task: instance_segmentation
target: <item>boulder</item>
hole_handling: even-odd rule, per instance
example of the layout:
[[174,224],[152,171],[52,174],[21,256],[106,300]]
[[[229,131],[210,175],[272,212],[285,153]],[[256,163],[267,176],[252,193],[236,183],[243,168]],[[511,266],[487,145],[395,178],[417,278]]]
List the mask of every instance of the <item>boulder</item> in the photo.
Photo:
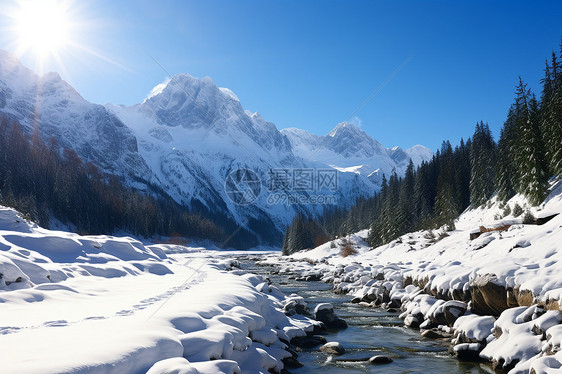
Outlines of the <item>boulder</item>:
[[482,344],[476,343],[463,343],[451,346],[449,350],[450,354],[456,356],[459,360],[468,361],[482,361],[479,355],[483,348]]
[[507,297],[507,291],[505,287],[494,283],[498,278],[493,274],[487,274],[485,275],[479,275],[474,279],[470,285],[471,298],[472,302],[472,312],[477,314],[498,316],[505,310],[509,308]]
[[321,280],[321,274],[315,273],[308,275],[305,277],[305,281],[317,281]]
[[463,302],[459,301],[447,301],[442,307],[445,321],[448,326],[452,326],[459,316],[464,315],[467,309],[467,305]]
[[494,359],[493,361],[492,359],[492,369],[495,371],[499,371],[501,370],[506,373],[510,371],[518,364],[520,360],[518,359],[513,359],[509,364],[505,364],[505,362],[503,358],[498,361]]
[[404,324],[408,327],[413,328],[419,328],[420,324],[424,321],[424,317],[422,313],[418,313],[413,315],[411,314],[407,315],[404,320]]
[[303,364],[294,357],[292,356],[282,359],[282,363],[283,363],[285,368],[294,369],[303,367]]
[[307,305],[303,298],[299,296],[291,295],[291,297],[287,298],[286,302],[283,308],[284,314],[290,316],[296,314],[306,315],[310,315],[308,310]]
[[387,308],[392,308],[397,309],[401,307],[401,301],[398,299],[391,299],[389,303],[387,304]]
[[319,349],[323,352],[332,355],[341,355],[345,353],[345,350],[341,343],[337,342],[330,342],[325,344]]
[[377,355],[370,358],[369,361],[370,364],[387,364],[392,362],[392,360],[390,357],[382,355]]
[[312,334],[319,334],[325,332],[327,329],[324,323],[317,321],[317,324],[314,324]]
[[343,329],[347,328],[347,323],[342,319],[337,316],[333,310],[333,306],[328,303],[323,303],[316,306],[314,313],[314,318],[315,320],[323,322],[325,326],[329,329]]
[[422,332],[421,335],[422,337],[430,339],[437,339],[450,338],[452,334],[448,334],[436,329],[430,329]]
[[470,301],[471,297],[470,292],[466,292],[462,289],[454,289],[451,291],[451,296],[453,300],[456,300],[466,302]]
[[291,340],[292,344],[298,347],[303,348],[311,348],[319,345],[324,344],[327,342],[325,338],[323,336],[319,335],[309,335],[311,336],[306,335],[308,336],[296,337]]

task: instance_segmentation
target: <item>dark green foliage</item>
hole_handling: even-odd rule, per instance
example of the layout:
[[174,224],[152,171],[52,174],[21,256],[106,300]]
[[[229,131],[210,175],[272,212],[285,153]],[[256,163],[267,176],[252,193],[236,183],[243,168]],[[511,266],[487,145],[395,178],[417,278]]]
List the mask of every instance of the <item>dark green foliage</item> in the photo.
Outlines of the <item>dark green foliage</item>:
[[521,79],[516,91],[515,114],[516,134],[514,158],[515,162],[515,173],[517,178],[516,191],[526,196],[531,204],[536,205],[540,204],[545,198],[548,187],[548,178],[547,165],[545,161],[543,139],[539,126],[540,116],[538,102],[527,88],[525,83]]
[[[121,230],[144,237],[161,236],[180,236],[188,238],[202,238],[232,246],[257,244],[253,235],[246,229],[236,230],[237,225],[225,218],[201,209],[201,213],[191,213],[168,197],[157,198],[122,185],[117,177],[105,175],[92,163],[84,163],[72,149],[61,150],[56,141],[52,139],[46,144],[35,132],[30,138],[17,122],[10,122],[3,117],[0,121],[0,204],[15,208],[27,218],[48,228],[52,217],[75,227],[77,232],[85,234],[106,234]],[[258,228],[260,223],[248,222],[248,228]],[[232,237],[227,233],[236,231],[236,235]],[[152,191],[159,192],[155,186]],[[161,192],[153,195],[162,196]]]
[[[554,53],[550,63],[546,65],[540,104],[521,79],[517,87],[515,102],[510,108],[496,146],[488,125],[483,122],[477,124],[473,137],[465,142],[461,139],[460,145],[453,150],[450,143],[446,141],[429,162],[423,162],[415,171],[411,163],[403,179],[393,173],[388,181],[384,176],[380,192],[370,199],[360,199],[351,209],[322,216],[318,222],[332,237],[370,228],[368,240],[371,245],[378,246],[389,242],[408,232],[444,226],[454,230],[454,221],[458,214],[471,205],[475,207],[487,204],[495,191],[499,201],[505,202],[517,193],[525,195],[531,204],[541,204],[548,191],[548,180],[551,175],[558,179],[562,174],[562,63]],[[502,214],[520,216],[525,212],[518,203],[511,210],[507,204]]]
[[523,210],[521,206],[517,203],[516,203],[512,211],[514,217],[518,217],[523,214],[524,211]]
[[287,228],[281,254],[287,255],[303,249],[310,249],[325,243],[329,240],[329,235],[319,223],[305,217],[301,214],[297,214],[293,220],[291,225]]
[[516,176],[515,171],[514,157],[516,136],[516,124],[515,109],[513,105],[509,111],[507,120],[505,122],[500,134],[500,138],[498,144],[498,154],[496,168],[495,187],[499,201],[506,201],[515,195]]
[[[543,140],[545,147],[549,170],[551,175],[562,175],[562,64],[553,51],[550,67],[546,62],[545,77],[542,81],[543,85],[543,89],[541,99],[542,103],[540,125],[543,136]],[[562,57],[562,45],[561,47],[561,59]]]
[[[446,225],[449,230],[454,229],[454,220],[461,210],[461,206],[459,206],[460,194],[461,189],[454,184],[458,179],[456,178],[457,170],[455,166],[455,159],[453,150],[449,141],[444,141],[441,150],[441,159],[439,163],[439,173],[437,179],[437,192],[435,200],[434,215],[435,226]],[[460,151],[457,149],[457,153]]]
[[536,219],[532,213],[528,210],[527,210],[524,215],[523,218],[523,223],[526,224],[534,224],[536,221]]
[[511,214],[511,209],[509,205],[507,204],[504,208],[502,214],[503,212],[503,217],[505,217]]
[[487,123],[480,122],[476,126],[472,139],[472,144],[470,150],[470,166],[471,170],[470,189],[470,203],[474,208],[483,204],[492,196],[494,190],[494,184],[495,172],[494,168],[496,156],[496,145],[494,141],[490,130]]

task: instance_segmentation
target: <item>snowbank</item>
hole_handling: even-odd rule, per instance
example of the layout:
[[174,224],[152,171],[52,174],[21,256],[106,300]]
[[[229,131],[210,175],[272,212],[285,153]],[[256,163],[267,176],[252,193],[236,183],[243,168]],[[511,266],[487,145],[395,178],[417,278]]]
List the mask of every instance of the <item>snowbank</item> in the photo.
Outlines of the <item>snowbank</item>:
[[[303,251],[282,259],[272,256],[264,260],[263,264],[276,264],[280,273],[294,274],[300,279],[319,275],[323,281],[333,283],[335,292],[351,294],[352,301],[363,305],[401,308],[404,323],[408,326],[432,331],[423,335],[453,339],[452,353],[467,358],[484,358],[514,373],[528,372],[532,369],[537,373],[550,372],[561,368],[560,345],[562,334],[560,311],[562,288],[562,182],[558,182],[544,203],[538,207],[530,207],[522,196],[516,196],[504,205],[492,199],[486,206],[464,212],[455,222],[456,230],[446,233],[444,229],[421,231],[407,234],[383,247],[371,248],[362,240],[369,234],[366,230],[325,244],[308,251]],[[516,204],[540,219],[530,224],[523,224],[523,218],[511,215]],[[357,253],[344,258],[339,253],[345,242],[352,243]]]
[[0,207],[0,301],[2,312],[0,327],[0,373],[123,373],[138,372],[161,373],[198,373],[281,372],[284,359],[292,355],[283,342],[312,330],[317,323],[301,315],[289,317],[284,314],[285,295],[258,276],[230,270],[238,265],[236,260],[219,256],[218,252],[167,245],[146,245],[129,237],[87,236],[42,229],[21,219],[13,210]]

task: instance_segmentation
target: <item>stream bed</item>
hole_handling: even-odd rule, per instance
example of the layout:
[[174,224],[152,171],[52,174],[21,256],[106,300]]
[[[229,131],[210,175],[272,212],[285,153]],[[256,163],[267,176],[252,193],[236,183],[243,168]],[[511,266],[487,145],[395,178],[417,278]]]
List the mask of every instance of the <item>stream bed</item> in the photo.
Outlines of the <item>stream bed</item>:
[[[305,367],[288,370],[294,374],[317,373],[441,373],[445,374],[460,373],[495,373],[488,365],[471,362],[462,362],[450,356],[448,352],[448,342],[422,338],[419,331],[404,327],[402,322],[398,317],[399,313],[390,313],[381,308],[370,308],[350,303],[350,295],[337,295],[331,291],[332,285],[317,281],[305,282],[291,279],[286,275],[270,274],[271,267],[259,267],[250,258],[239,258],[242,269],[269,278],[272,284],[288,295],[296,294],[304,298],[311,310],[319,303],[331,303],[336,314],[347,322],[349,328],[322,334],[330,342],[340,342],[347,352],[340,356],[333,356],[319,351],[319,347],[308,349],[297,349],[298,359]],[[367,360],[374,355],[383,355],[392,358],[392,363],[381,365],[371,365]]]

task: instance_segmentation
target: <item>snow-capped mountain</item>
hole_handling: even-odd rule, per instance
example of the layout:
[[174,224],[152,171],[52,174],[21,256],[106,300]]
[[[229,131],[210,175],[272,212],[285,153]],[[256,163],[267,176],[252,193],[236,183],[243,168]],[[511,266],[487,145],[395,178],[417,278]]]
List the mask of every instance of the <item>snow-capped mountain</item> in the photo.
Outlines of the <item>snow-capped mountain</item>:
[[323,162],[343,172],[354,172],[370,178],[374,184],[379,185],[383,174],[389,175],[395,170],[400,176],[404,173],[411,158],[415,165],[419,165],[422,161],[431,159],[433,152],[420,144],[405,150],[397,146],[391,149],[386,148],[353,123],[345,122],[339,124],[326,135],[320,136],[295,128],[287,128],[280,131],[288,138],[297,154],[309,161]]
[[84,99],[66,82],[57,73],[49,73],[40,77],[25,67],[12,55],[0,49],[0,113],[19,122],[31,133],[36,128],[45,140],[55,138],[61,147],[74,149],[84,161],[92,161],[108,173],[119,175],[126,175],[131,178],[152,181],[151,171],[138,152],[137,141],[131,130],[114,115],[102,106],[90,103]]
[[[248,231],[274,244],[279,241],[282,230],[298,212],[315,215],[322,212],[324,204],[306,204],[312,197],[329,196],[340,206],[351,205],[357,197],[372,195],[379,187],[382,173],[390,174],[394,168],[400,174],[405,170],[410,158],[417,164],[432,157],[432,152],[421,145],[405,151],[397,147],[388,149],[357,127],[348,123],[340,124],[327,135],[319,136],[297,129],[278,130],[274,124],[243,108],[236,95],[228,89],[217,87],[211,78],[198,79],[186,74],[180,74],[157,86],[142,103],[129,107],[108,104],[104,106],[89,103],[55,73],[39,77],[19,63],[16,58],[5,52],[0,52],[0,113],[17,120],[30,132],[36,127],[45,139],[54,137],[62,147],[74,149],[85,161],[91,161],[108,173],[121,176],[130,186],[155,193],[165,193],[181,204],[212,218],[241,225]],[[338,172],[336,188],[319,188],[318,171]],[[293,174],[305,170],[313,174],[309,188],[295,190],[296,183]],[[273,171],[289,171],[287,183],[281,190],[271,188]],[[252,180],[232,181],[232,173],[238,169],[246,169],[258,183],[259,191],[252,187]],[[242,189],[234,194],[253,197],[249,203],[236,201],[229,188]],[[305,197],[297,202],[283,199],[283,195]]]
[[[197,79],[187,74],[181,74],[175,76],[155,94],[140,104],[130,107],[107,105],[107,109],[114,113],[133,131],[139,142],[139,152],[159,181],[161,187],[177,201],[186,205],[199,205],[210,211],[229,211],[236,222],[245,223],[249,220],[254,227],[268,225],[276,230],[288,224],[297,212],[317,214],[323,210],[323,205],[289,204],[273,192],[266,190],[272,177],[269,170],[300,170],[314,168],[333,169],[325,163],[313,162],[299,157],[288,138],[278,131],[274,124],[263,119],[259,114],[245,111],[236,96],[229,90],[217,87],[210,78]],[[340,204],[349,204],[360,196],[371,195],[377,186],[366,178],[353,173],[343,173],[338,180],[339,190],[306,190],[297,192],[300,196],[321,195],[335,195]],[[262,190],[251,204],[238,204],[225,194],[225,182],[230,174],[237,169],[249,169],[262,181]]]

